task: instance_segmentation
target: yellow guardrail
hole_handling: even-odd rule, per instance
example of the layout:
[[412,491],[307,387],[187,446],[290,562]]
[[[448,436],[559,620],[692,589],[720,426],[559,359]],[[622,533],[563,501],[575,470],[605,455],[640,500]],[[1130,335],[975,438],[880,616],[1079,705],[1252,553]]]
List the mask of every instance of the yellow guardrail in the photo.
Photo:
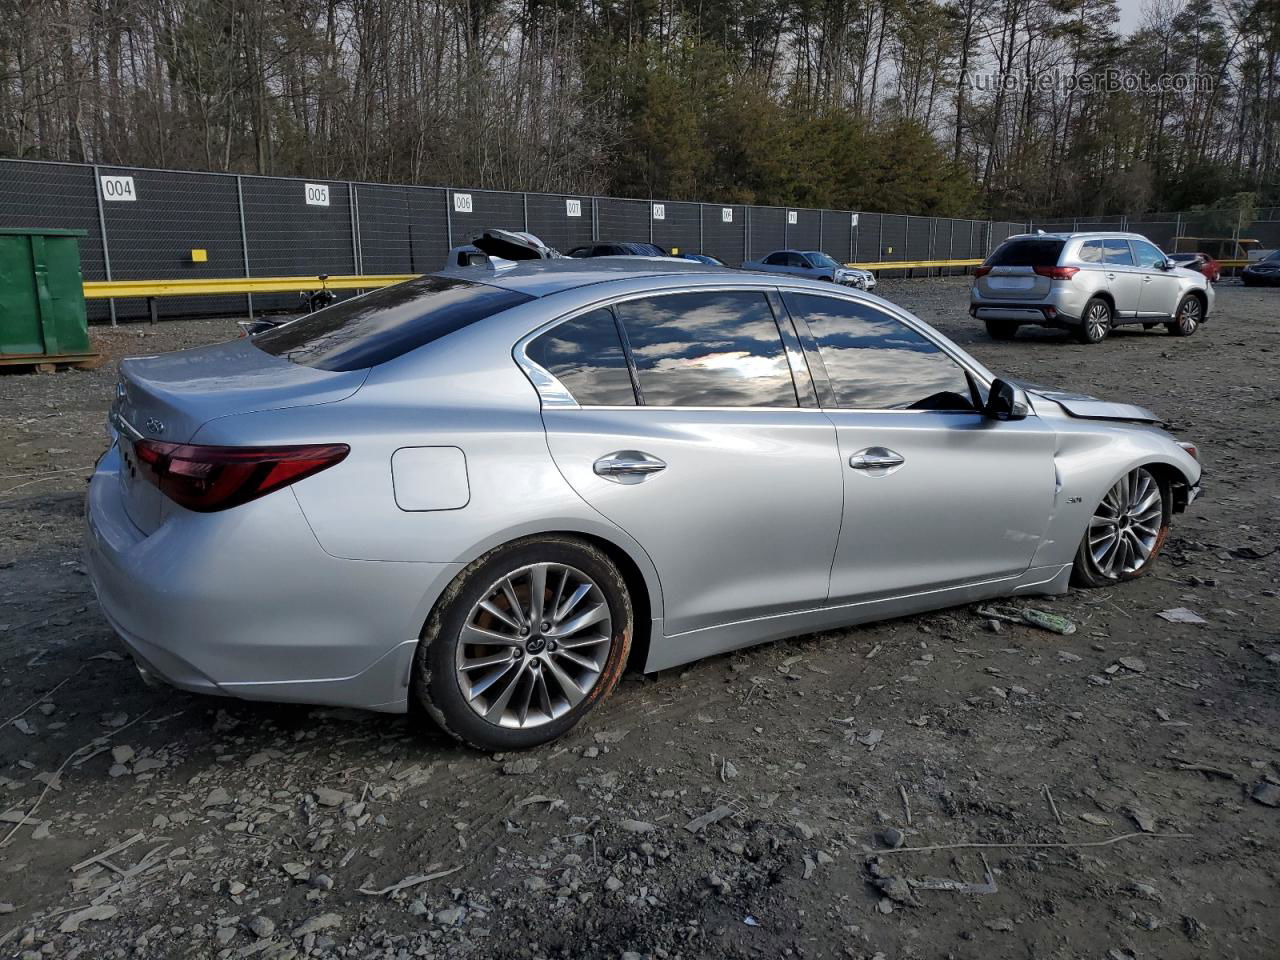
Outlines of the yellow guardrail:
[[372,289],[412,279],[420,274],[403,275],[331,275],[322,283],[317,276],[287,277],[214,278],[112,281],[87,281],[83,283],[85,299],[103,299],[137,297],[149,298],[158,297],[227,294],[309,292],[325,287],[329,289]]
[[983,259],[946,259],[942,260],[913,260],[891,261],[848,263],[848,267],[872,271],[879,270],[893,270],[923,268],[975,267],[983,263]]
[[[145,298],[231,294],[310,292],[325,287],[336,290],[373,289],[412,279],[420,274],[400,275],[331,275],[322,283],[316,276],[139,280],[119,281],[87,281],[83,283],[85,299]],[[983,259],[943,259],[939,260],[912,260],[847,263],[848,267],[873,271],[939,268],[972,268],[982,264]],[[1251,260],[1218,260],[1222,268],[1235,268],[1247,266]]]

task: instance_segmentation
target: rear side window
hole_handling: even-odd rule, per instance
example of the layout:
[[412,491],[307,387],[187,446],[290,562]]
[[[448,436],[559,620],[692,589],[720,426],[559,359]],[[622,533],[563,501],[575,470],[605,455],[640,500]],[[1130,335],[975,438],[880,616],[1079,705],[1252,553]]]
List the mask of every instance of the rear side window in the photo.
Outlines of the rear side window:
[[907,325],[875,307],[858,302],[819,295],[785,293],[783,298],[790,313],[806,322],[815,340],[840,408],[851,409],[974,411],[972,396],[964,369],[937,345]]
[[1103,243],[1105,262],[1109,264],[1124,265],[1133,265],[1134,261],[1128,241],[1124,239],[1117,238],[1113,239],[1105,239]]
[[252,337],[251,342],[265,352],[307,366],[330,371],[346,371],[373,367],[495,314],[533,299],[530,295],[452,277],[424,276],[341,302]]
[[581,405],[635,405],[636,397],[613,312],[605,308],[592,311],[560,324],[529,343],[525,353],[531,360],[555,376]]
[[1087,241],[1081,245],[1079,256],[1079,260],[1084,263],[1099,264],[1103,262],[1103,249],[1101,241]]
[[764,293],[744,291],[711,291],[665,295],[625,301],[614,306],[624,327],[644,404],[659,406],[752,407],[797,407],[798,400],[779,329]]
[[1010,239],[1000,246],[986,261],[986,266],[1052,266],[1057,264],[1064,245],[1064,240],[1053,238]]

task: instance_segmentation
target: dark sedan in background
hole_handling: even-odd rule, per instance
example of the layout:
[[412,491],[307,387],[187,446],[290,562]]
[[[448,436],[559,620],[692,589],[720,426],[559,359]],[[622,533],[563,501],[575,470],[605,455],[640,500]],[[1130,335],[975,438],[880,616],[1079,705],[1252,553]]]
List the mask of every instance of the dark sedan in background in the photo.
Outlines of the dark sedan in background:
[[1253,262],[1242,270],[1241,278],[1245,286],[1257,286],[1280,285],[1280,250],[1270,252],[1264,259]]

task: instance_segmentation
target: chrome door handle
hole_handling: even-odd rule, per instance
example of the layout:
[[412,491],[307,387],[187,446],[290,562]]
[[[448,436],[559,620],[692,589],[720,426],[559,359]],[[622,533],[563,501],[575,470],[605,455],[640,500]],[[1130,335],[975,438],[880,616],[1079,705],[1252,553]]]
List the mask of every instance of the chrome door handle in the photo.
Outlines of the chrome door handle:
[[1142,282],[1144,283],[1148,283],[1152,282],[1152,278],[1149,276],[1144,276]]
[[1113,280],[1117,277],[1115,273],[1108,273],[1105,275],[1108,280]]
[[854,469],[865,470],[890,470],[902,466],[905,462],[905,458],[893,451],[882,447],[871,447],[858,452],[852,455],[849,460],[849,466]]
[[621,483],[636,483],[666,469],[667,464],[660,459],[644,452],[627,450],[608,454],[595,461],[593,465],[593,472],[604,479]]

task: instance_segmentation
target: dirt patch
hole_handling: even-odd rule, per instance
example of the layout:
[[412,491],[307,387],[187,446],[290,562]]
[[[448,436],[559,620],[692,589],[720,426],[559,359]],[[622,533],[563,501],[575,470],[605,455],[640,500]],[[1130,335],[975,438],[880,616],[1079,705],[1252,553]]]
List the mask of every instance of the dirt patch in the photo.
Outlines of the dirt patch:
[[[881,292],[924,317],[1001,373],[1146,404],[1202,447],[1207,495],[1176,523],[1154,575],[1129,585],[1033,603],[1080,625],[1071,637],[1003,622],[997,629],[968,607],[773,644],[650,677],[629,674],[583,729],[519,758],[476,754],[402,718],[204,698],[143,686],[98,612],[78,556],[84,479],[101,450],[116,367],[0,379],[0,956],[105,957],[652,957],[1260,957],[1273,955],[1280,931],[1280,757],[1279,520],[1280,292],[1221,285],[1216,316],[1192,339],[1127,330],[1094,347],[1045,331],[994,344],[966,314],[966,284],[957,280],[884,282]],[[231,319],[95,331],[95,347],[112,356],[168,350],[236,335]],[[1183,606],[1207,623],[1169,623],[1157,614]],[[987,846],[913,852],[912,848],[965,843]]]

